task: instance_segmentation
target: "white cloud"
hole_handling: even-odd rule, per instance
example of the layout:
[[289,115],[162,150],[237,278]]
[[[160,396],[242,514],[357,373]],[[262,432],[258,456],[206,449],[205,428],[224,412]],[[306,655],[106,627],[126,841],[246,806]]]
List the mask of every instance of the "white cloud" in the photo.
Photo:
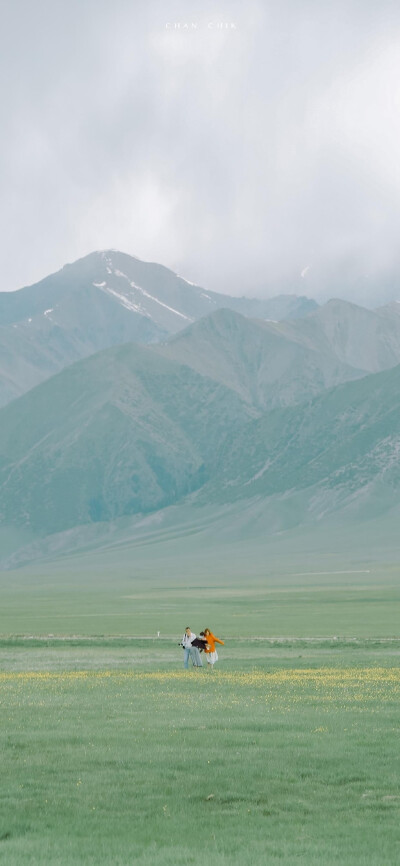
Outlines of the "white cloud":
[[105,0],[72,0],[68,6],[61,2],[19,0],[8,7],[7,34],[3,63],[4,132],[0,145],[1,206],[0,227],[3,241],[2,288],[11,289],[34,280],[93,249],[115,247],[147,259],[158,260],[206,287],[231,292],[301,290],[323,297],[332,292],[373,299],[376,286],[385,285],[385,297],[398,290],[392,278],[399,268],[398,239],[400,169],[397,153],[400,128],[400,8],[386,0],[379,4],[356,0],[280,2],[220,0],[217,19],[237,22],[237,30],[209,30],[206,23],[216,18],[214,3],[177,0],[167,14],[171,20],[198,21],[194,32],[167,31],[165,2],[151,0],[145,5],[119,0],[112,6]]

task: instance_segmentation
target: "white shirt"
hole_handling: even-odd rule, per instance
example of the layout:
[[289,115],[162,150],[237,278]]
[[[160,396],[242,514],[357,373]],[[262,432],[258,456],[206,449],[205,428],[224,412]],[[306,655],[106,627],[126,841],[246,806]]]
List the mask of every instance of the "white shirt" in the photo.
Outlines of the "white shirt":
[[192,643],[192,641],[196,638],[195,634],[191,632],[188,636],[186,632],[184,634],[181,642],[184,647],[191,647]]

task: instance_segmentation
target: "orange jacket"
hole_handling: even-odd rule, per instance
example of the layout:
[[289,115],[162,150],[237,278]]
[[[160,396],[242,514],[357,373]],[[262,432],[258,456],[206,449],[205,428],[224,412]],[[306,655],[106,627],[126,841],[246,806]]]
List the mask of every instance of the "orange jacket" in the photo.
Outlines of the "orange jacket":
[[206,636],[206,640],[209,648],[205,648],[205,653],[215,652],[215,644],[216,642],[223,645],[224,641],[221,640],[216,637],[211,633]]

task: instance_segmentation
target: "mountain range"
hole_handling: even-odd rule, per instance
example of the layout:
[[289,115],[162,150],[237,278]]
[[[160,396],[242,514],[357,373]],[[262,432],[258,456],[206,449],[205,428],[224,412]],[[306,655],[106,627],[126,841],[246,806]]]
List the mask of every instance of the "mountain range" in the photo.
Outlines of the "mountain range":
[[110,250],[91,254],[63,268],[36,284],[16,291],[0,293],[0,406],[4,405],[77,360],[87,357],[99,350],[131,341],[146,344],[157,342],[177,332],[203,316],[222,307],[227,307],[245,315],[275,319],[292,318],[306,314],[318,306],[315,302],[304,297],[286,296],[264,300],[231,297],[207,291],[180,277],[162,265],[144,262],[118,251]]
[[[13,352],[16,360],[14,383],[25,381],[26,394],[11,400],[0,411],[0,560],[5,568],[43,557],[111,544],[171,543],[188,525],[193,536],[218,527],[219,537],[252,544],[295,527],[320,525],[333,517],[347,526],[388,516],[396,528],[400,486],[400,303],[372,311],[337,299],[307,312],[307,300],[289,298],[258,302],[227,298],[233,304],[242,300],[247,314],[219,306],[221,298],[191,285],[159,265],[148,265],[117,253],[95,253],[35,286],[0,300],[2,315],[2,369],[12,369]],[[265,314],[270,303],[293,317],[278,321],[253,316],[253,307],[258,303]],[[52,375],[50,367],[58,364],[61,370]],[[40,371],[42,383],[32,382]],[[116,342],[107,348],[97,344]]]

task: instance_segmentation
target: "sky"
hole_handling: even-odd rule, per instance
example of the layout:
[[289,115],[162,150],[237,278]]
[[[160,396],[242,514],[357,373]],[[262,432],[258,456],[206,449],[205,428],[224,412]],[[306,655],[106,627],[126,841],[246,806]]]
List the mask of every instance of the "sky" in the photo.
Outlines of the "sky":
[[400,3],[387,0],[198,0],[29,0],[2,0],[0,75],[2,130],[0,141],[0,228],[2,243],[0,291],[10,291],[32,283],[93,250],[113,248],[167,266],[188,279],[215,291],[238,295],[269,296],[289,291],[323,300],[336,295],[371,307],[400,297]]

